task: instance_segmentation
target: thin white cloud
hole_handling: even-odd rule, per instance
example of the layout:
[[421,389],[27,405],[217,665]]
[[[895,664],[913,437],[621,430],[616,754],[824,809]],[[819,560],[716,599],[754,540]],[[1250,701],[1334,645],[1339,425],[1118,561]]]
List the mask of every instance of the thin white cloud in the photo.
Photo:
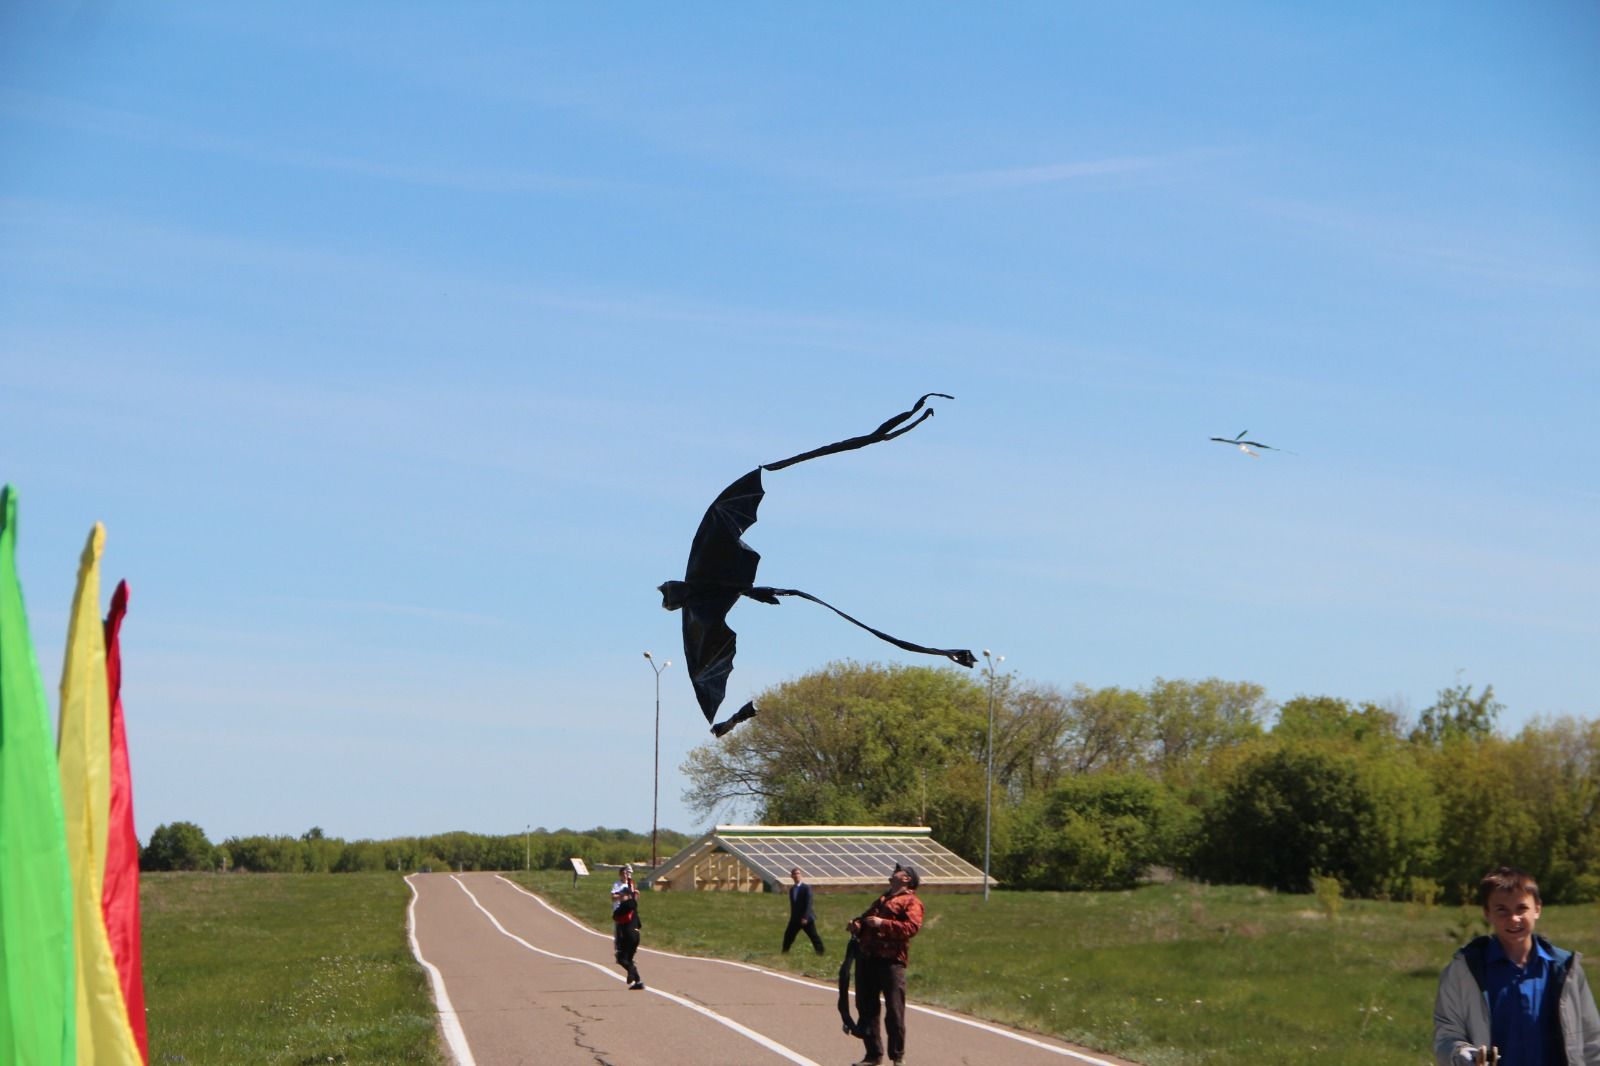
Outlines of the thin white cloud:
[[[284,279],[301,288],[322,284],[325,291],[347,290],[346,314],[364,306],[386,321],[394,305],[413,300],[439,304],[444,293],[467,294],[477,317],[493,311],[523,321],[530,309],[609,322],[643,322],[716,329],[758,338],[787,337],[819,349],[876,354],[917,348],[919,361],[939,361],[939,351],[1017,345],[1022,339],[986,327],[968,328],[956,323],[900,320],[817,309],[730,304],[662,290],[549,284],[536,278],[460,270],[337,249],[293,240],[238,236],[125,217],[59,201],[0,197],[0,225],[14,231],[0,246],[0,262],[23,274],[45,265],[67,275],[115,280],[126,276],[123,248],[136,255],[146,279],[159,273],[177,280],[196,270],[212,276],[219,269],[265,279]],[[17,235],[24,229],[40,232],[41,239]]]
[[1193,153],[1164,155],[1122,156],[912,177],[897,183],[901,190],[930,196],[951,196],[1071,183],[1087,179],[1150,174],[1154,172],[1170,171],[1198,157]]
[[1256,204],[1262,212],[1307,230],[1368,248],[1386,258],[1422,263],[1478,278],[1560,288],[1587,289],[1600,288],[1600,276],[1591,269],[1568,267],[1549,262],[1548,254],[1520,255],[1487,251],[1478,243],[1470,246],[1425,227],[1414,220],[1348,210],[1327,204],[1270,198]]
[[374,614],[443,622],[459,622],[477,625],[504,626],[512,624],[512,620],[504,616],[461,610],[391,602],[284,596],[266,598],[287,604],[348,613],[368,615]]
[[255,163],[314,172],[338,174],[423,187],[479,193],[564,193],[637,189],[631,182],[526,171],[483,168],[459,169],[308,151],[198,131],[177,123],[129,111],[99,107],[12,89],[0,89],[0,114],[8,118],[197,153],[223,156]]

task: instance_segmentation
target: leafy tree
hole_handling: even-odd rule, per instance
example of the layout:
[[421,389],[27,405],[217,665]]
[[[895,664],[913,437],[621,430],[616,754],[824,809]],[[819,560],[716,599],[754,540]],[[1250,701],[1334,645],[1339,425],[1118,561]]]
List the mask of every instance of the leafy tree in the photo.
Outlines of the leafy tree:
[[1440,690],[1434,703],[1422,711],[1418,723],[1411,735],[1412,742],[1437,746],[1452,740],[1484,741],[1493,734],[1496,722],[1505,705],[1495,700],[1492,685],[1485,685],[1481,693],[1474,696],[1470,685],[1464,683]]
[[1327,696],[1298,696],[1282,705],[1272,735],[1277,739],[1332,740],[1344,739],[1358,743],[1381,740],[1387,741],[1400,739],[1400,729],[1398,715],[1371,702],[1355,707],[1345,700]]
[[[930,823],[947,799],[952,767],[977,760],[985,750],[987,732],[986,687],[952,670],[838,662],[757,695],[758,717],[720,742],[692,749],[683,768],[691,783],[683,799],[703,815],[740,802],[753,803],[762,821],[795,823],[859,821],[927,813]],[[1029,761],[1018,749],[1026,744],[1021,730],[1012,730],[1010,745],[1001,747],[1013,718],[996,707],[996,766],[1016,768]]]
[[1189,776],[1191,763],[1202,762],[1211,752],[1260,736],[1269,706],[1263,687],[1251,682],[1230,682],[1215,678],[1198,681],[1156,679],[1146,696],[1152,717],[1150,759],[1163,775],[1179,779]]
[[1406,895],[1413,881],[1433,869],[1441,814],[1427,775],[1406,749],[1360,750],[1325,742],[1296,741],[1266,747],[1248,758],[1214,804],[1204,812],[1193,870],[1209,880],[1263,884],[1283,891],[1307,891],[1314,873],[1337,877],[1354,895]]
[[235,869],[241,871],[283,873],[299,873],[307,870],[305,853],[302,840],[286,835],[273,836],[256,835],[245,837],[230,837],[222,844],[229,852]]
[[1047,794],[1035,798],[1016,814],[1016,824],[995,872],[1016,887],[1054,889],[1120,889],[1134,886],[1152,864],[1171,861],[1179,853],[1189,813],[1165,784],[1142,774],[1103,773],[1066,778]]
[[372,872],[397,869],[397,864],[387,859],[385,846],[379,842],[363,840],[344,844],[340,849],[336,860],[331,868],[335,873],[360,872]]
[[1539,720],[1529,723],[1508,747],[1523,801],[1528,804],[1536,827],[1534,835],[1538,861],[1528,869],[1536,872],[1545,900],[1561,903],[1587,902],[1600,897],[1600,719],[1581,722],[1568,717],[1549,721]]
[[1549,902],[1581,902],[1600,898],[1600,721],[1559,720],[1530,722],[1516,738],[1454,736],[1429,751],[1429,768],[1442,809],[1438,877],[1451,899],[1469,899],[1482,873],[1504,863],[1528,869],[1540,882],[1542,896]]
[[1067,706],[1067,727],[1061,741],[1060,754],[1067,771],[1078,774],[1091,773],[1105,770],[1126,771],[1143,765],[1154,738],[1156,722],[1149,700],[1143,693],[1116,687],[1093,689],[1078,684],[1074,689]]
[[179,821],[159,826],[153,831],[149,843],[140,853],[140,869],[150,871],[191,870],[211,869],[214,862],[214,847],[200,827],[192,822]]
[[[1071,699],[1052,685],[1020,685],[1013,676],[1005,675],[997,684],[995,700],[995,745],[997,778],[1005,782],[1014,800],[1038,790],[1049,788],[1066,773],[1071,772],[1067,744],[1075,723]],[[980,748],[974,755],[987,759],[986,749]]]

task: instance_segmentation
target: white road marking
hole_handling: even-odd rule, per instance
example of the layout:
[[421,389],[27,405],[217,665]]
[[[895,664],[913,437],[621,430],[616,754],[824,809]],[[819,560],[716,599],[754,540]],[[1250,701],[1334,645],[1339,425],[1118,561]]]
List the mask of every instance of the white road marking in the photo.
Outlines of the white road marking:
[[407,915],[407,930],[413,954],[429,973],[435,1001],[448,1050],[457,1066],[476,1066],[458,1017],[450,1001],[441,972],[435,965],[423,957],[415,931],[415,905],[419,894],[409,875],[405,880],[412,893]]
[[[993,1025],[940,1010],[908,1002],[907,1009],[944,1019],[1004,1037],[1095,1066],[1117,1066],[1109,1061],[1040,1040]],[[823,984],[746,963],[706,957],[681,955],[656,949],[640,948],[645,952],[666,957],[713,963],[734,967],[836,994],[837,986]],[[541,897],[497,873],[497,878],[533,899],[552,913],[584,932],[601,938],[604,934],[592,929],[551,905]]]
[[[646,986],[645,990],[705,1016],[734,1031],[799,1066],[820,1066],[815,1061],[730,1018],[719,1014],[699,1004],[652,986]],[[451,875],[454,880],[501,934],[532,951],[545,956],[591,967],[611,979],[623,981],[624,977],[601,964],[588,960],[559,954],[536,946],[506,929],[501,923],[478,899],[456,875]]]

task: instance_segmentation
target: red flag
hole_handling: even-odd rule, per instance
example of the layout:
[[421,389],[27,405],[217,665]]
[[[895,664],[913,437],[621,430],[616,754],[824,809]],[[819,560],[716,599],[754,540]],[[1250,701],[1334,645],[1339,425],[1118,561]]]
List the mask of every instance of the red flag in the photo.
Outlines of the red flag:
[[118,582],[105,623],[106,669],[109,688],[110,720],[110,808],[102,905],[106,927],[131,1025],[143,1062],[149,1062],[145,1004],[142,974],[139,898],[139,845],[135,832],[130,768],[120,693],[121,671],[119,633],[129,600],[127,582]]

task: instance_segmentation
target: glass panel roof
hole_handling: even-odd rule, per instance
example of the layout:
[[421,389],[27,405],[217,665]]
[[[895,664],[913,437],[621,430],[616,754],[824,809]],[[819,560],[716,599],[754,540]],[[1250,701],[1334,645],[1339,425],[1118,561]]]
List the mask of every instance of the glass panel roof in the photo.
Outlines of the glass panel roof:
[[851,835],[847,837],[763,835],[741,833],[735,836],[719,836],[718,843],[753,867],[763,879],[779,882],[787,881],[790,869],[799,865],[812,883],[845,882],[877,882],[885,880],[897,862],[914,866],[924,883],[982,883],[982,871],[926,836],[890,835],[875,836]]

